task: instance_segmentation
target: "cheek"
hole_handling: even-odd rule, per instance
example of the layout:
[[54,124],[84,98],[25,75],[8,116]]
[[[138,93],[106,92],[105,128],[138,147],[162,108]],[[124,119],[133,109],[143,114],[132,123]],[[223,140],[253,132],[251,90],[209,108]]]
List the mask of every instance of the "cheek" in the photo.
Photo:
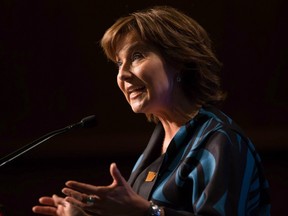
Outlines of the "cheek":
[[171,86],[171,80],[169,74],[165,69],[162,64],[157,65],[157,67],[153,67],[151,70],[147,70],[150,72],[146,74],[145,73],[144,78],[147,82],[151,86],[153,90],[158,91],[163,91],[168,90]]
[[117,84],[120,90],[121,90],[124,95],[125,95],[125,91],[123,90],[125,89],[124,86],[124,82],[122,81],[117,77]]
[[117,84],[121,91],[122,91],[123,87],[123,81],[122,83],[118,76],[117,75],[117,81],[116,79],[117,83]]

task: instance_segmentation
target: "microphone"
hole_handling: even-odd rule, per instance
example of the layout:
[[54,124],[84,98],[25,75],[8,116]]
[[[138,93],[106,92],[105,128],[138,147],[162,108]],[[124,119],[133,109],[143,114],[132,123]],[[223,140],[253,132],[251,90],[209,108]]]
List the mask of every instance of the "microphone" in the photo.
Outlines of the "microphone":
[[17,158],[22,155],[38,146],[53,137],[57,135],[65,133],[73,129],[78,128],[89,128],[95,126],[96,126],[96,119],[95,115],[91,115],[84,118],[79,122],[51,132],[42,136],[31,143],[30,143],[26,145],[7,155],[0,159],[0,167],[4,166],[7,163]]

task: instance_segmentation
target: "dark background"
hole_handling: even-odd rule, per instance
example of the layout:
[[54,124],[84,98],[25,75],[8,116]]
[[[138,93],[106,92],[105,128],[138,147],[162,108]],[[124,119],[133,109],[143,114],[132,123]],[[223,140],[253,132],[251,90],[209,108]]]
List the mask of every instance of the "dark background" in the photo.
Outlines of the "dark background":
[[272,204],[272,215],[287,215],[287,206],[285,200],[288,192],[287,155],[288,112],[287,88],[288,51],[288,29],[287,0],[184,0],[178,1],[170,0],[139,1],[55,0],[0,0],[0,158],[53,130],[58,129],[79,121],[84,117],[93,114],[97,116],[98,126],[90,129],[81,129],[56,137],[14,161],[0,168],[0,201],[11,216],[26,216],[33,215],[31,209],[41,195],[60,194],[66,180],[73,179],[96,184],[110,184],[109,167],[110,162],[116,162],[126,179],[136,159],[147,143],[154,125],[147,122],[144,115],[134,115],[116,84],[116,68],[106,60],[98,43],[107,28],[119,17],[135,10],[154,5],[165,4],[177,7],[197,20],[208,32],[213,40],[218,57],[223,63],[223,78],[224,86],[228,93],[227,101],[223,105],[222,109],[236,121],[252,139],[261,156],[271,186]]

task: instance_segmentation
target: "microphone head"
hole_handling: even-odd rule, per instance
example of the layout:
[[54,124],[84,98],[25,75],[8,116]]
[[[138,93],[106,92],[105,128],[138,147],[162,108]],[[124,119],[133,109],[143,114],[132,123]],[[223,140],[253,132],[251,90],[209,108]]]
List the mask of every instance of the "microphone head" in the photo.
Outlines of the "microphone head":
[[96,116],[95,115],[91,115],[89,116],[88,116],[84,118],[80,121],[80,127],[85,128],[90,128],[96,126],[97,124]]

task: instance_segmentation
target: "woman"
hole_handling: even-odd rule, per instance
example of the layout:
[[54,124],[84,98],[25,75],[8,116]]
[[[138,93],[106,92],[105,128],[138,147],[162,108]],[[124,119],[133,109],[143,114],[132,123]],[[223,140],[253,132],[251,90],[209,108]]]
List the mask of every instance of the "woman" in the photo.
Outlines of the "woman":
[[65,199],[56,196],[40,198],[40,203],[45,205],[33,207],[33,212],[50,215],[131,215],[140,216],[152,215],[156,216],[199,215],[269,215],[269,207],[268,184],[263,174],[260,160],[251,142],[231,119],[213,106],[224,100],[225,94],[221,89],[219,74],[221,65],[213,53],[210,40],[206,32],[199,24],[189,17],[176,9],[165,6],[159,6],[150,9],[136,12],[120,19],[106,31],[102,39],[101,44],[107,57],[118,65],[117,83],[135,113],[144,113],[148,119],[157,125],[147,146],[135,165],[127,183],[121,175],[115,164],[111,164],[110,171],[113,181],[111,185],[105,186],[95,186],[69,180],[62,192],[67,195]]

